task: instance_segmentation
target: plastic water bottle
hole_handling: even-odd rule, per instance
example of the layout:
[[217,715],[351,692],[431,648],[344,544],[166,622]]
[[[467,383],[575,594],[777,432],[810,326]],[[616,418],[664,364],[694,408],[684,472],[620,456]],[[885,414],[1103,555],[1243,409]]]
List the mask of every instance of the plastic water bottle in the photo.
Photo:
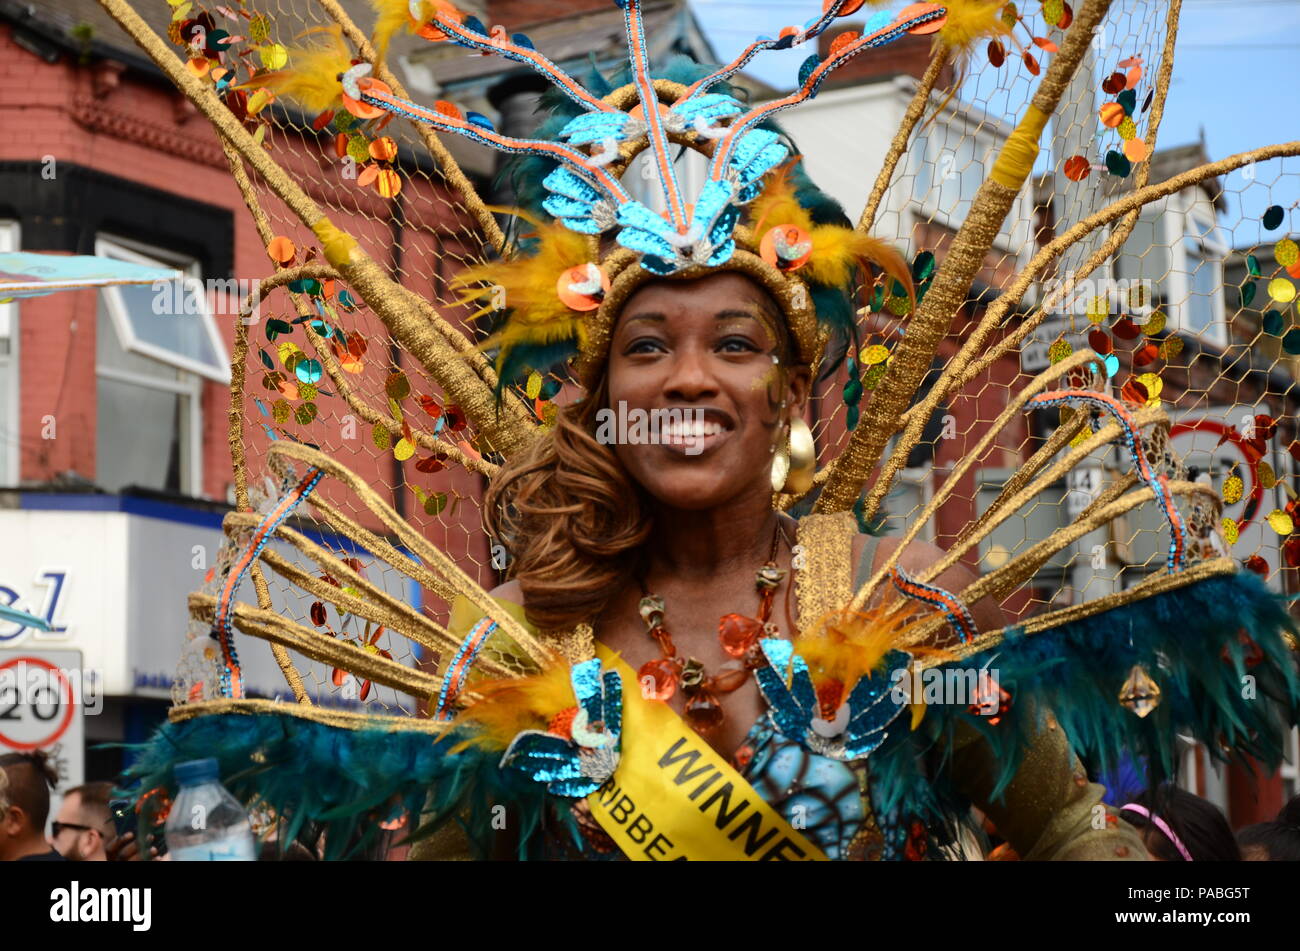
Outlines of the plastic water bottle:
[[173,768],[180,790],[171,808],[165,827],[165,837],[171,858],[176,861],[256,861],[256,847],[248,817],[243,807],[220,783],[217,759],[207,758],[178,764]]

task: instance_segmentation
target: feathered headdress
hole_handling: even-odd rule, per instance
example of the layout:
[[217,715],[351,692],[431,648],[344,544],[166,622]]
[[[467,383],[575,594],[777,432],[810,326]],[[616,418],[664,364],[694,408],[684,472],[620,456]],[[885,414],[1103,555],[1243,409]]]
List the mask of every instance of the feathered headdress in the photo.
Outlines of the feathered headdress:
[[[526,36],[486,26],[443,0],[373,0],[378,16],[373,42],[382,49],[400,29],[530,65],[554,85],[552,119],[531,139],[501,135],[484,117],[439,101],[430,108],[400,98],[349,61],[338,37],[329,48],[291,56],[290,70],[332,71],[339,103],[363,118],[375,110],[401,115],[521,157],[542,190],[523,194],[524,218],[535,230],[507,258],[470,269],[456,283],[490,298],[477,314],[506,311],[484,346],[498,348],[497,367],[504,385],[524,372],[574,358],[579,379],[590,385],[604,362],[614,318],[631,291],[653,277],[694,278],[722,268],[746,272],[769,291],[784,310],[801,362],[817,367],[830,337],[853,341],[854,312],[848,295],[861,268],[874,264],[911,293],[910,273],[896,251],[853,228],[837,203],[817,191],[799,166],[789,141],[772,122],[774,114],[813,97],[830,72],[860,53],[913,33],[933,33],[945,27],[947,7],[925,2],[871,15],[863,31],[838,36],[825,58],[813,55],[802,64],[795,92],[752,108],[742,103],[727,82],[761,50],[789,48],[817,35],[860,4],[837,0],[801,29],[789,28],[776,38],[760,37],[730,64],[713,70],[679,57],[657,76],[651,76],[640,0],[615,0],[624,13],[630,60],[618,86],[596,76],[588,89],[537,51]],[[627,190],[621,177],[641,151],[648,151],[662,194],[663,213],[651,209]],[[696,194],[687,194],[673,167],[672,146],[691,148],[708,158],[706,181]],[[258,79],[282,95],[309,94],[314,110],[333,106],[320,91],[330,76]]]

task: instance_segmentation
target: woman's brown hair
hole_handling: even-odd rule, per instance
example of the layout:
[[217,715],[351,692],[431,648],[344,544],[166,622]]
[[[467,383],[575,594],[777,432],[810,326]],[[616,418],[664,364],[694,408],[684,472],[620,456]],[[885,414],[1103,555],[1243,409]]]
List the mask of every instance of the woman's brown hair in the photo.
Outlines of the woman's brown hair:
[[650,534],[651,522],[643,491],[628,475],[610,446],[599,443],[595,436],[596,413],[607,404],[608,384],[604,373],[597,386],[580,401],[559,410],[554,428],[507,462],[492,481],[486,493],[484,519],[488,534],[502,542],[513,556],[512,577],[520,583],[529,621],[542,630],[566,630],[595,618],[632,575],[638,549]]

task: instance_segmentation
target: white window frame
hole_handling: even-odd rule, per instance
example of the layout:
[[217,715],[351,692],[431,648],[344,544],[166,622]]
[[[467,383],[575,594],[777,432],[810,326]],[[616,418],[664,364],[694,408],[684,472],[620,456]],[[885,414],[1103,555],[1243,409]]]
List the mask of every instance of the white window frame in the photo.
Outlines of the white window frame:
[[1177,784],[1185,790],[1204,799],[1217,807],[1228,817],[1229,809],[1227,773],[1224,764],[1212,758],[1207,748],[1190,737],[1180,734],[1178,738],[1181,749],[1181,764]]
[[[896,479],[896,484],[900,483],[917,487],[919,491],[921,510],[927,507],[933,499],[934,491],[933,462],[917,467],[904,467],[899,473]],[[933,544],[935,540],[935,520],[932,518],[927,520],[917,536],[918,540]]]
[[[127,316],[120,288],[111,285],[102,289],[119,339],[126,350],[152,358],[181,370],[229,385],[229,355],[219,333],[206,295],[199,296],[204,312],[195,316],[200,320],[216,358],[216,368],[174,353],[166,349],[139,339],[136,335]],[[95,246],[96,255],[112,256],[145,266],[176,267],[188,279],[201,280],[202,274],[198,261],[170,253],[165,250],[108,234],[97,235]]]
[[1283,785],[1283,800],[1287,801],[1300,794],[1300,726],[1291,729],[1288,735],[1284,738],[1284,742],[1289,748],[1288,753],[1279,770]]
[[[201,497],[203,493],[203,422],[202,401],[204,378],[208,373],[192,372],[180,366],[182,362],[198,367],[194,361],[188,361],[160,348],[142,343],[136,349],[125,342],[133,339],[120,295],[115,287],[101,288],[110,317],[119,336],[118,343],[129,351],[157,359],[179,372],[176,380],[161,379],[97,364],[96,377],[150,389],[178,394],[186,398],[186,410],[183,422],[179,492],[193,497]],[[123,239],[101,236],[96,239],[96,254],[102,254],[105,248],[120,251],[134,262],[148,266],[171,265],[176,259],[159,250],[157,259],[148,257],[156,250],[132,241],[130,249],[122,243]],[[197,262],[183,268],[189,276],[199,277]],[[218,356],[225,358],[224,345],[217,339]],[[203,315],[211,331],[214,325],[209,311]]]
[[[0,394],[0,407],[5,408],[0,414],[0,439],[6,442],[5,465],[0,470],[0,485],[17,487],[21,476],[21,445],[20,376],[21,370],[19,304],[15,302],[0,305],[0,326],[7,327],[9,345],[8,354],[0,354],[0,362],[8,365],[10,381],[8,391]],[[18,252],[21,248],[21,227],[18,221],[0,221],[0,252]]]
[[1228,336],[1223,289],[1223,268],[1229,249],[1219,238],[1220,232],[1217,213],[1213,213],[1210,233],[1200,239],[1207,262],[1211,260],[1211,254],[1218,259],[1212,262],[1219,270],[1219,279],[1215,284],[1220,290],[1209,297],[1212,314],[1209,326],[1202,333],[1194,333],[1190,327],[1185,310],[1192,294],[1190,274],[1190,258],[1184,242],[1201,231],[1193,228],[1197,220],[1194,212],[1196,197],[1179,196],[1182,200],[1177,207],[1171,206],[1162,223],[1164,243],[1171,249],[1168,302],[1177,306],[1169,306],[1177,330],[1194,337],[1200,342],[1224,349],[1228,344]]
[[[889,490],[881,500],[881,508],[888,510],[888,503],[891,495],[901,486],[917,489],[919,498],[919,506],[910,516],[915,518],[928,506],[934,495],[933,462],[916,467],[904,466],[897,474]],[[928,519],[917,536],[917,540],[934,544],[935,538],[935,527],[933,519]],[[898,437],[894,436],[887,445],[885,457],[891,456],[897,448]],[[898,526],[905,529],[905,525]]]

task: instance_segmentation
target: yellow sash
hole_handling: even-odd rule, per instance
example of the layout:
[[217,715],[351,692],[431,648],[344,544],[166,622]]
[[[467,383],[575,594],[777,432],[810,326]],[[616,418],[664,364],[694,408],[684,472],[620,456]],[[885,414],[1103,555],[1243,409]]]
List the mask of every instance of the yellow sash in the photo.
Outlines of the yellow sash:
[[623,680],[623,719],[621,756],[614,776],[586,800],[594,816],[629,859],[646,861],[827,860],[825,854],[786,822],[728,762],[692,730],[667,704],[644,698],[635,673],[618,655],[598,643],[595,648],[606,669],[616,669]]

